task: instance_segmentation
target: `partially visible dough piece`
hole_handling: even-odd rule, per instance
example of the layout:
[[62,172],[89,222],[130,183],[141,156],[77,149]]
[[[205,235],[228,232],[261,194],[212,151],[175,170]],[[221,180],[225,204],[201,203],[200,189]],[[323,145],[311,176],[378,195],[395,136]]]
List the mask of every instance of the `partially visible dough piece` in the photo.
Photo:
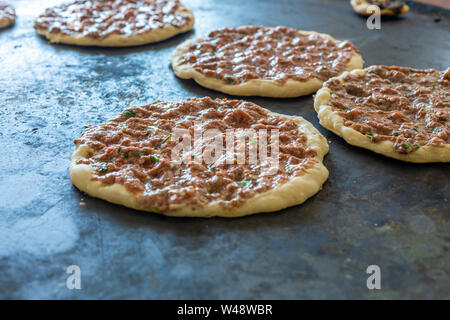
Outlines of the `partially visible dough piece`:
[[194,15],[177,0],[76,0],[69,3],[49,8],[37,18],[35,25],[36,31],[47,38],[52,43],[61,43],[84,46],[96,46],[113,47],[136,46],[164,40],[192,29],[194,22]]
[[358,13],[362,15],[369,16],[373,14],[374,12],[368,8],[374,5],[379,6],[381,15],[390,16],[395,16],[403,14],[409,12],[409,6],[404,3],[404,1],[394,0],[351,0],[351,4],[354,10]]
[[314,106],[322,126],[342,137],[350,144],[364,148],[389,157],[404,161],[421,163],[432,162],[450,162],[450,90],[449,71],[439,71],[432,69],[416,69],[394,66],[372,66],[365,69],[346,72],[340,76],[327,81],[315,96]]
[[348,41],[337,41],[329,35],[310,31],[301,31],[296,29],[285,27],[243,26],[238,28],[226,28],[214,31],[202,37],[187,41],[178,46],[172,56],[171,63],[174,73],[179,77],[185,79],[193,79],[199,84],[205,87],[233,95],[246,96],[280,97],[285,98],[306,95],[316,92],[326,80],[347,70],[362,68],[363,60],[357,48]]
[[4,2],[0,2],[0,29],[8,27],[14,24],[16,16],[14,8],[10,5]]

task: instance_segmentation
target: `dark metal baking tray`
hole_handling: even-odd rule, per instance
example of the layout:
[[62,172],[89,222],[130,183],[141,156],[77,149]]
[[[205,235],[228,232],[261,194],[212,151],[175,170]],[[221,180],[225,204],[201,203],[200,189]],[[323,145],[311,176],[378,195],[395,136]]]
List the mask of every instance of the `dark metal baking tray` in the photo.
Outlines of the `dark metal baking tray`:
[[[379,64],[445,69],[450,65],[450,24],[447,11],[429,6],[414,4],[411,12],[399,19],[382,19],[381,30],[367,30],[365,19],[355,14],[347,1],[328,0],[290,1],[215,1],[183,0],[196,16],[195,30],[160,43],[136,48],[113,49],[85,48],[50,44],[34,32],[33,20],[45,7],[60,1],[10,1],[17,7],[18,19],[15,26],[0,32],[0,242],[0,298],[181,298],[185,299],[248,298],[450,298],[450,225],[449,216],[450,164],[411,164],[393,160],[347,144],[343,140],[320,127],[314,109],[312,96],[295,99],[269,99],[252,97],[248,99],[276,112],[300,115],[313,123],[330,141],[330,151],[324,161],[331,174],[322,191],[302,205],[278,212],[233,219],[177,219],[135,211],[84,195],[71,185],[68,173],[69,159],[74,147],[72,140],[78,137],[86,124],[98,124],[118,115],[126,106],[147,104],[155,100],[177,100],[197,96],[226,97],[220,93],[202,88],[192,81],[176,79],[170,68],[168,60],[173,49],[184,40],[216,28],[249,24],[282,25],[328,33],[339,39],[349,39],[361,50],[366,65]],[[81,290],[68,290],[65,284],[68,275],[64,270],[69,264],[81,267]],[[381,267],[381,290],[368,290],[366,269],[370,264]]]

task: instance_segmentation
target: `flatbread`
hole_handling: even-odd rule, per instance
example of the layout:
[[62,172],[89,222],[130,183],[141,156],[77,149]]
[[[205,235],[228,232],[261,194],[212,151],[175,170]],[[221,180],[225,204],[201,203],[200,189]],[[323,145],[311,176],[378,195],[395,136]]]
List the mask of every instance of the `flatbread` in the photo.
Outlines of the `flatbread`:
[[342,137],[350,144],[364,148],[389,157],[404,161],[421,163],[430,162],[450,162],[450,124],[449,120],[450,106],[450,97],[449,70],[442,72],[432,69],[416,69],[393,66],[372,66],[362,70],[354,70],[343,74],[326,82],[315,96],[314,105],[322,126]]
[[141,45],[161,41],[192,29],[194,22],[194,15],[177,0],[138,0],[134,1],[128,0],[77,0],[70,3],[49,8],[37,18],[35,25],[36,31],[45,37],[52,43],[60,43],[83,46],[120,47]]
[[16,16],[14,8],[10,5],[4,2],[0,1],[0,29],[3,28],[9,27],[15,23]]
[[[139,210],[180,217],[235,217],[264,212],[276,211],[299,204],[318,192],[329,175],[321,161],[328,150],[328,145],[324,137],[307,121],[300,117],[283,115],[271,112],[252,103],[238,100],[214,100],[207,97],[200,99],[190,99],[177,103],[159,102],[138,108],[128,109],[119,117],[104,124],[88,127],[79,139],[75,140],[76,148],[71,160],[70,175],[73,184],[79,189],[94,197]],[[254,128],[269,127],[273,130],[280,130],[279,166],[273,175],[262,169],[267,166],[261,161],[255,165],[250,163],[250,156],[246,156],[243,163],[233,162],[227,164],[218,162],[210,163],[194,161],[180,164],[168,156],[179,142],[171,130],[176,126],[188,127],[194,121],[199,121],[204,117],[199,126],[204,129],[216,129],[223,133],[231,127]],[[194,140],[201,145],[208,146],[212,142],[201,137]],[[198,154],[198,148],[188,155]],[[252,146],[252,140],[246,144]],[[153,150],[149,145],[157,146]]]
[[[227,28],[211,32],[205,36],[189,40],[177,47],[172,56],[171,62],[174,73],[179,77],[185,79],[193,79],[199,84],[205,87],[233,95],[244,96],[287,97],[296,97],[316,92],[326,80],[347,70],[362,68],[363,61],[357,48],[347,41],[337,41],[329,35],[310,31],[302,31],[291,28],[281,27],[272,28],[259,26],[244,26],[239,28]],[[220,43],[216,40],[221,37]]]
[[394,0],[350,0],[351,4],[353,8],[357,13],[365,16],[369,16],[375,13],[371,9],[370,11],[370,7],[375,5],[380,8],[380,14],[384,16],[395,16],[403,14],[409,12],[409,7],[404,1]]

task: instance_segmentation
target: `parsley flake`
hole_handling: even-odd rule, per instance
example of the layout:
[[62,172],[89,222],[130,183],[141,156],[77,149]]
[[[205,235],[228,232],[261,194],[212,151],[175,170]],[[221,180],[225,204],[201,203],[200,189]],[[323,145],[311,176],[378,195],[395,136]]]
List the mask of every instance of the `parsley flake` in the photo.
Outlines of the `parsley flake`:
[[244,180],[242,181],[237,182],[241,187],[246,188],[250,188],[252,185],[252,181]]
[[131,117],[135,117],[136,115],[135,113],[129,110],[125,110],[123,113],[123,115]]

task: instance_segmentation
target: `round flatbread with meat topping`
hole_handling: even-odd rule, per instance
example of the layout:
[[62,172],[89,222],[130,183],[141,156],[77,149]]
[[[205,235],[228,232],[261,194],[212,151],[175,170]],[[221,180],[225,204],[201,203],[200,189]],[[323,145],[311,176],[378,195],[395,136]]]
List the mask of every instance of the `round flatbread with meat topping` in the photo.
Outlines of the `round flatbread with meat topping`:
[[171,216],[208,217],[216,216],[235,217],[278,210],[301,203],[318,192],[329,175],[321,161],[328,150],[328,145],[324,137],[308,122],[300,117],[276,114],[253,103],[240,100],[212,99],[208,97],[186,100],[181,102],[156,102],[152,104],[125,110],[118,118],[96,126],[89,126],[75,142],[76,148],[71,160],[70,171],[71,180],[77,188],[92,196],[132,208]]
[[326,82],[316,95],[314,106],[320,120],[321,125],[343,138],[350,144],[368,149],[386,156],[405,161],[422,163],[429,162],[450,162],[450,123],[449,119],[450,109],[450,69],[444,72],[431,69],[422,70],[395,66],[372,66],[363,70],[353,70]]
[[10,5],[4,2],[0,1],[0,29],[8,27],[14,24],[16,16],[14,8]]
[[77,0],[72,2],[46,9],[44,13],[38,17],[35,23],[35,27],[38,33],[46,37],[52,43],[61,43],[74,45],[87,46],[120,47],[141,45],[164,40],[192,29],[194,22],[194,15],[177,0]]
[[193,79],[202,86],[233,95],[246,96],[285,97],[295,97],[309,94],[318,90],[325,81],[347,70],[362,68],[363,62],[358,50],[354,45],[347,41],[337,41],[328,35],[285,27],[244,26],[237,28],[227,28],[211,32],[207,35],[193,40],[189,40],[177,47],[173,54],[171,62],[174,73],[179,77],[185,79]]
[[369,16],[375,13],[371,8],[373,5],[377,6],[380,10],[380,14],[386,16],[395,16],[403,14],[409,12],[409,6],[404,3],[404,1],[394,0],[350,0],[351,4],[353,8],[357,13],[365,16]]

